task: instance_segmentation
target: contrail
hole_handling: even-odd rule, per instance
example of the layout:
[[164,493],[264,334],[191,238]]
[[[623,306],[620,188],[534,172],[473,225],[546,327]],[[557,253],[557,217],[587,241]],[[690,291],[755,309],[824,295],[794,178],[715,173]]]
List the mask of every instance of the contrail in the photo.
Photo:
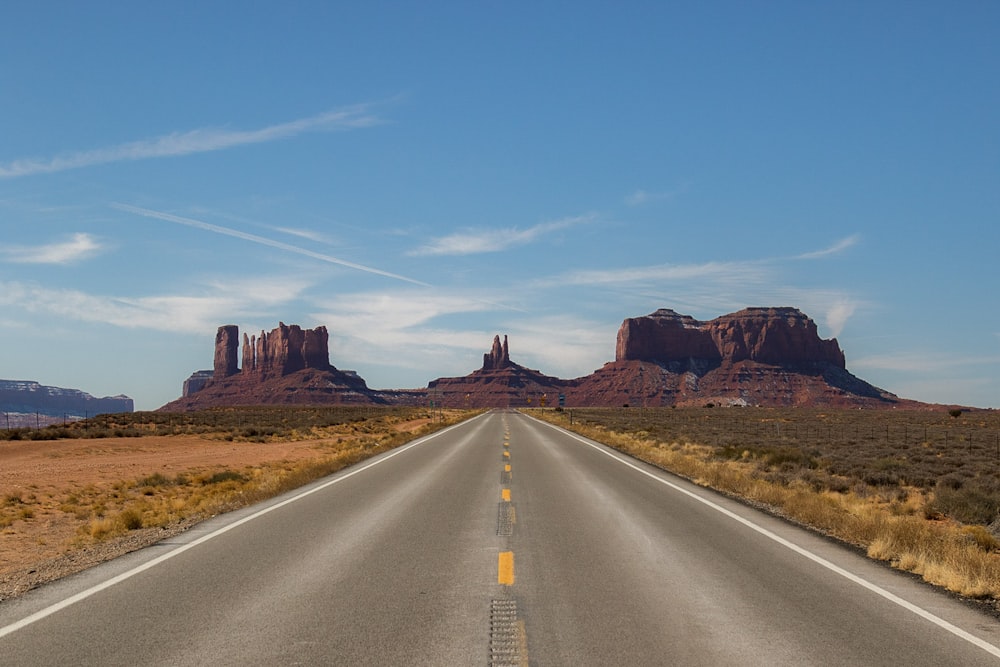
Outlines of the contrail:
[[26,159],[0,164],[0,179],[51,173],[125,161],[178,156],[223,150],[239,146],[269,142],[304,133],[326,129],[349,129],[370,127],[379,123],[379,119],[367,111],[370,105],[361,104],[326,112],[317,115],[252,130],[236,130],[205,128],[165,135],[151,139],[135,141],[108,147],[57,155],[48,159]]
[[146,217],[158,219],[241,239],[262,245],[298,254],[322,261],[426,287],[432,287],[427,283],[404,276],[344,260],[296,246],[233,229],[212,224],[197,220],[120,203],[110,203],[111,208]]

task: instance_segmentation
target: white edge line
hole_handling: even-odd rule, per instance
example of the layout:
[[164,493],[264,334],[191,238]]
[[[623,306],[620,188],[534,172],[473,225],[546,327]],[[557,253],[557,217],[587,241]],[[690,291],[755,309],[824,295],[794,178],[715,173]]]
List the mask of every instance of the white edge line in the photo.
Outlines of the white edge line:
[[675,484],[623,458],[606,445],[597,444],[577,434],[533,417],[529,418],[566,434],[584,444],[630,468],[683,494],[715,510],[831,571],[938,626],[943,629],[995,656],[1000,657],[1000,648],[978,637],[918,606],[882,588],[795,544],[759,525],[693,492]]
[[390,452],[378,459],[339,476],[329,481],[226,525],[187,544],[180,546],[145,563],[42,609],[20,620],[0,628],[0,638],[13,633],[118,584],[235,528],[363,472],[368,469],[388,460],[451,430],[464,425],[484,415],[479,415],[423,437]]

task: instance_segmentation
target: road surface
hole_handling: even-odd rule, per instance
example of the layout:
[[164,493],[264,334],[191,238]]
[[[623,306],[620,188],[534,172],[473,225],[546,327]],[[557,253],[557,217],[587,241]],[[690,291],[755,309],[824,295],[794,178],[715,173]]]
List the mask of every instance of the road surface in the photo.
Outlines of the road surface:
[[364,665],[999,665],[1000,623],[928,587],[818,537],[527,416],[498,410],[416,441],[275,500],[214,519],[168,541],[0,604],[0,665],[282,665],[305,664]]

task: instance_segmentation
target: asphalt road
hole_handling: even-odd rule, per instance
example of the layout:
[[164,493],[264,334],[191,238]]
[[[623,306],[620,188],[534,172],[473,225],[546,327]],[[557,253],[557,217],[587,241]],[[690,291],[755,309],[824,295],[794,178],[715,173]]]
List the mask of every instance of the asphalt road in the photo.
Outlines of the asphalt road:
[[516,413],[492,412],[363,463],[292,494],[205,523],[184,535],[0,604],[0,665],[289,665],[296,664],[371,665],[1000,665],[1000,623],[944,595],[817,537],[570,434]]

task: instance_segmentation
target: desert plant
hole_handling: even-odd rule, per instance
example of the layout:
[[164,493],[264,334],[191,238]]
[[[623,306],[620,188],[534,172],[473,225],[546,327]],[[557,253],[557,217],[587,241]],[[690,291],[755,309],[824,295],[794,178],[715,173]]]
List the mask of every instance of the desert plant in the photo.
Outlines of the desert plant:
[[171,480],[160,473],[155,473],[137,481],[137,486],[142,487],[151,487],[168,486],[173,483]]
[[143,519],[140,512],[133,508],[127,508],[120,513],[117,518],[117,523],[126,531],[136,530],[143,527]]
[[[1000,598],[1000,560],[994,552],[1000,544],[1000,484],[997,466],[1000,459],[1000,421],[994,413],[977,415],[976,431],[951,436],[939,413],[895,413],[854,411],[754,410],[754,419],[746,419],[747,411],[715,410],[715,417],[703,409],[651,410],[633,416],[619,410],[574,409],[575,423],[556,413],[538,415],[699,483],[777,510],[780,514],[818,528],[849,543],[866,547],[871,557],[886,560],[933,583],[968,596]],[[996,458],[991,448],[970,446],[977,437],[982,441],[997,440]],[[952,521],[927,521],[925,517],[948,517]],[[914,443],[918,443],[917,455],[910,456]],[[814,461],[816,468],[799,464]],[[786,448],[800,452],[789,456]]]
[[1000,516],[1000,489],[997,484],[979,481],[971,484],[965,484],[957,488],[950,485],[939,484],[929,505],[932,513],[939,513],[966,524],[989,525]]
[[218,472],[214,473],[203,482],[203,484],[218,484],[223,482],[232,481],[242,482],[246,479],[243,474],[236,471],[228,470]]

